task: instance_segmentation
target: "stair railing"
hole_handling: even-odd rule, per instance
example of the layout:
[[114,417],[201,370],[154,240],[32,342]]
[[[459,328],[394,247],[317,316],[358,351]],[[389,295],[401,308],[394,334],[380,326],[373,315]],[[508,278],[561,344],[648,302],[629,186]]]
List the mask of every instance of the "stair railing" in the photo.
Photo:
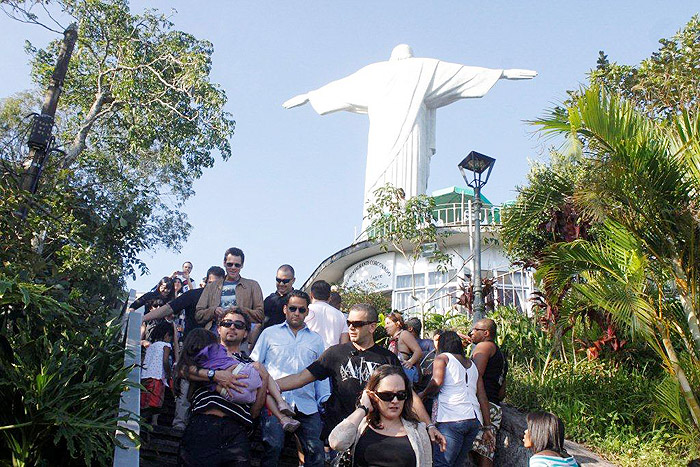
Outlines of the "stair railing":
[[[130,414],[136,415],[130,417],[125,421],[119,420],[116,433],[117,444],[115,445],[113,467],[139,467],[139,451],[133,439],[122,428],[138,435],[140,431],[139,419],[140,415],[140,391],[139,387],[141,376],[141,326],[143,314],[143,307],[134,311],[123,314],[122,333],[125,343],[124,365],[131,368],[127,378],[132,384],[126,387],[121,395],[119,409],[119,416]],[[126,307],[136,299],[136,291],[131,289]]]

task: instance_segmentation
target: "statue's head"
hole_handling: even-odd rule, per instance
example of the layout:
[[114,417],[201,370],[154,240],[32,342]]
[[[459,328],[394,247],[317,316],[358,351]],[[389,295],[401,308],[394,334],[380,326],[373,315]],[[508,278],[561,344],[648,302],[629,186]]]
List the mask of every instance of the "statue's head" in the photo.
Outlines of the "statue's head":
[[390,61],[401,60],[413,57],[413,52],[410,46],[406,44],[398,44],[393,50],[390,57]]

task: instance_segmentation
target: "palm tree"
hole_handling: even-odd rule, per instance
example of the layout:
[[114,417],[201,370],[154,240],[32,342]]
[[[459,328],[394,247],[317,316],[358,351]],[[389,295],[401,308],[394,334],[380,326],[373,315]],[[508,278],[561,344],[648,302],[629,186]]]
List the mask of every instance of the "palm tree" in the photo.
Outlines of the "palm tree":
[[698,366],[700,359],[700,324],[698,320],[700,251],[700,125],[695,117],[684,113],[669,122],[654,121],[636,112],[633,105],[596,87],[583,90],[564,112],[559,109],[536,123],[544,134],[565,135],[570,150],[579,154],[585,162],[588,176],[579,181],[573,192],[573,203],[601,229],[597,241],[580,240],[552,245],[542,259],[537,276],[546,288],[569,287],[585,303],[606,310],[633,334],[644,338],[660,355],[668,371],[677,380],[696,427],[700,427],[700,408],[675,350],[682,344],[692,365]]
[[686,113],[668,123],[654,121],[639,114],[631,104],[598,88],[594,87],[583,91],[564,112],[558,111],[536,122],[544,133],[564,135],[583,156],[590,165],[588,178],[574,190],[574,201],[592,219],[598,221],[613,220],[626,229],[638,239],[643,250],[670,277],[686,316],[686,324],[693,341],[695,354],[700,356],[700,323],[697,312],[700,295],[698,276],[700,265],[700,122]]
[[690,357],[691,367],[698,368],[700,360],[693,358],[693,345],[688,335],[687,329],[679,325],[678,301],[664,296],[664,285],[669,282],[659,262],[645,254],[642,243],[636,236],[614,221],[606,220],[600,227],[598,241],[580,240],[552,245],[548,250],[536,274],[538,280],[553,290],[571,287],[570,293],[582,303],[600,308],[610,313],[618,324],[627,328],[632,336],[643,338],[657,353],[667,370],[677,381],[696,427],[700,428],[700,407],[673,344],[682,344]]

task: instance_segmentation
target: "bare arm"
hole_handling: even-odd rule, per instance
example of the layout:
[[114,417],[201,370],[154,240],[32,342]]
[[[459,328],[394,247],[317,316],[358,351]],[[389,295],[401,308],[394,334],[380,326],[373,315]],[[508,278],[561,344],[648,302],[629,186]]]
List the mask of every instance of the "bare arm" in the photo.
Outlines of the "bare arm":
[[170,365],[169,358],[171,351],[170,347],[164,346],[163,351],[163,367],[166,380],[170,380],[171,376],[171,369]]
[[[247,383],[238,380],[248,377],[243,374],[234,374],[230,371],[222,370],[216,370],[214,374],[213,381],[218,385],[224,388],[231,389],[241,392],[240,388],[247,387]],[[209,371],[205,368],[199,368],[195,366],[190,366],[190,367],[182,369],[183,375],[187,379],[191,381],[208,382],[210,381],[207,374]]]
[[427,412],[423,404],[421,399],[415,391],[412,391],[412,398],[413,410],[416,416],[429,427],[427,431],[432,442],[437,444],[442,452],[444,452],[446,447],[447,440],[432,423],[430,415]]
[[475,362],[480,375],[483,375],[487,366],[489,360],[495,352],[495,344],[489,341],[485,341],[480,343],[476,345],[473,351],[471,358]]
[[174,363],[177,363],[179,359],[180,351],[179,339],[177,329],[177,325],[176,327],[175,322],[173,322],[173,343],[174,359]]
[[444,376],[447,362],[445,355],[438,355],[434,360],[433,365],[433,369],[432,378],[425,390],[421,393],[421,397],[424,398],[431,395],[439,390],[442,385],[444,381]]
[[277,380],[277,382],[280,388],[280,391],[286,391],[296,389],[306,385],[312,382],[316,379],[313,375],[308,369],[304,369],[304,370],[297,374],[289,375]]
[[[412,367],[418,363],[422,357],[423,353],[418,342],[411,332],[401,332],[399,340],[405,344],[409,349],[413,355],[403,364],[408,368]],[[407,363],[411,365],[406,366]]]
[[[479,402],[483,420],[483,427],[492,427],[490,420],[490,406],[486,395],[482,377],[479,375],[477,382],[477,398]],[[493,438],[493,432],[490,430],[493,428],[488,428],[484,430],[483,439],[485,443],[490,443]]]

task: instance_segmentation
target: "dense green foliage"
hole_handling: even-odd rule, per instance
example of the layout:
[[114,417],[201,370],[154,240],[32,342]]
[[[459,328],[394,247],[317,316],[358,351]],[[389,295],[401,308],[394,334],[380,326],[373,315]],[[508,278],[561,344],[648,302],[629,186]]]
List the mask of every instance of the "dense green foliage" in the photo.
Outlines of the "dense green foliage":
[[[585,378],[590,371],[566,356],[568,340],[588,346],[589,358],[597,358],[604,345],[623,354],[614,357],[618,370],[631,380],[648,377],[653,383],[640,392],[630,389],[631,405],[642,411],[653,406],[654,417],[644,421],[624,417],[624,428],[648,441],[673,432],[673,446],[681,452],[699,444],[700,418],[698,371],[700,367],[700,273],[700,225],[696,195],[700,189],[700,122],[697,104],[698,88],[697,62],[700,51],[700,23],[696,16],[672,40],[662,40],[661,50],[635,68],[611,64],[602,55],[598,69],[591,73],[592,86],[570,93],[572,99],[535,122],[541,133],[565,141],[548,164],[535,165],[514,206],[505,214],[503,242],[513,258],[538,268],[536,275],[544,317],[554,338],[541,368],[526,362],[521,369],[525,395],[533,380],[543,387],[532,403],[573,414],[585,410],[560,406],[546,391],[562,390],[568,394],[573,389],[551,372],[562,365],[574,365],[566,372]],[[604,447],[614,445],[618,433],[605,431],[602,426],[580,435]],[[598,326],[602,335],[595,341],[575,335],[581,317]],[[667,371],[654,377],[633,362],[641,345],[651,367]],[[573,417],[574,433],[604,418],[609,409],[597,408],[594,422]],[[573,400],[589,393],[593,402],[583,401],[583,408],[599,402],[594,388],[588,388]],[[625,382],[610,379],[609,394],[614,394]],[[595,372],[593,379],[607,379]],[[548,358],[558,352],[560,360]]]
[[[674,398],[658,403],[658,395],[669,382],[658,360],[643,344],[634,342],[624,356],[610,352],[591,362],[573,341],[564,341],[563,359],[555,360],[545,367],[547,350],[551,343],[551,337],[538,323],[538,317],[529,318],[510,308],[502,307],[491,316],[498,324],[498,343],[505,352],[510,364],[506,402],[526,411],[545,410],[558,414],[565,422],[567,438],[587,445],[617,464],[628,466],[647,465],[652,466],[685,465],[688,458],[700,455],[698,448],[700,439],[682,431],[669,422],[664,413],[668,405],[684,408],[676,386]],[[578,321],[573,331],[575,335],[583,337],[590,332],[584,321]],[[700,378],[700,369],[696,369],[693,378]]]
[[120,393],[126,386],[128,369],[123,369],[124,355],[119,323],[107,309],[76,309],[51,297],[53,291],[42,285],[37,285],[0,272],[0,392],[3,396],[3,409],[0,413],[0,463],[17,466],[30,465],[107,465],[111,462]]

